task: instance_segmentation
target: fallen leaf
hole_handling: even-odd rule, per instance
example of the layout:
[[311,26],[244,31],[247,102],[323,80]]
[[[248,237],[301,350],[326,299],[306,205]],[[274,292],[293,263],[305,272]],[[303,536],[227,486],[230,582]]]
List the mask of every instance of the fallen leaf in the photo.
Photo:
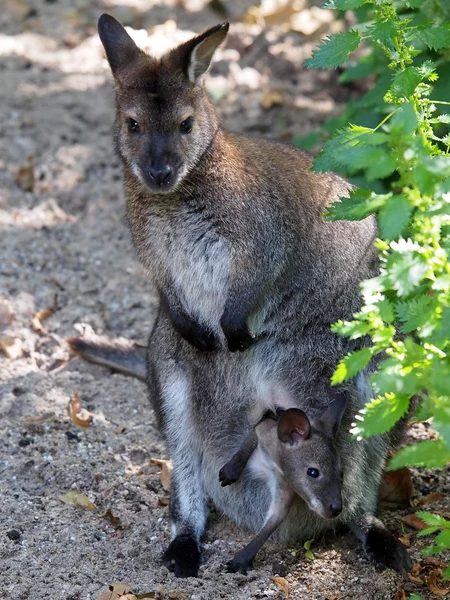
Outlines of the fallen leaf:
[[168,506],[170,501],[170,498],[168,497],[160,497],[162,498],[158,498],[159,504],[163,506]]
[[327,600],[338,600],[342,599],[342,594],[340,593],[336,593],[331,596],[327,597]]
[[22,166],[18,170],[15,177],[15,182],[22,190],[27,191],[33,191],[35,181],[33,168],[32,163],[32,157],[30,156]]
[[424,583],[424,579],[421,578],[410,573],[408,573],[408,577],[411,582],[419,585],[423,585]]
[[379,499],[382,506],[393,508],[408,508],[411,504],[411,499],[414,494],[414,488],[409,469],[405,467],[397,470],[385,472],[381,483]]
[[26,423],[42,423],[46,422],[53,421],[55,417],[55,413],[53,412],[46,412],[41,415],[37,416],[32,415],[26,416],[23,418],[23,422]]
[[126,584],[120,583],[116,583],[109,586],[107,590],[100,595],[97,600],[117,600],[125,594],[131,593],[130,585]]
[[88,510],[97,510],[97,508],[87,497],[82,494],[75,491],[70,491],[60,497],[61,501],[67,504],[71,504]]
[[171,488],[172,472],[173,468],[171,459],[170,461],[165,460],[156,458],[150,458],[150,464],[160,466],[161,471],[160,472],[160,480],[163,487],[168,492]]
[[12,322],[14,318],[14,314],[13,309],[11,304],[7,298],[0,298],[0,326],[4,326],[8,325]]
[[68,408],[70,417],[73,423],[76,427],[84,429],[90,426],[91,420],[91,415],[82,406],[81,400],[78,394],[74,391],[73,397],[69,402]]
[[412,528],[416,530],[421,530],[427,528],[428,526],[426,523],[415,514],[414,513],[412,514],[408,514],[401,517],[401,521],[405,524]]
[[266,109],[270,109],[274,106],[281,106],[284,104],[285,100],[282,94],[279,92],[271,90],[266,90],[263,95],[261,102],[262,107]]
[[438,585],[438,573],[439,575],[439,579],[441,579],[440,575],[437,570],[433,570],[428,573],[427,583],[430,590],[435,594],[442,597],[447,595],[450,591],[450,588],[440,588]]
[[14,360],[22,356],[23,352],[21,339],[17,338],[14,338],[6,336],[0,336],[0,348],[6,358]]
[[125,432],[126,431],[126,427],[117,427],[114,431],[114,433],[119,434],[121,434]]
[[183,600],[188,597],[187,596],[184,592],[176,590],[177,591],[169,591],[167,594],[169,600]]
[[137,598],[134,594],[130,593],[122,595],[117,599],[120,600],[137,600]]
[[411,536],[414,534],[410,533],[398,537],[398,540],[406,547],[410,547],[411,543]]
[[59,307],[57,303],[57,295],[55,294],[53,305],[49,307],[41,309],[35,314],[32,320],[32,327],[35,331],[43,333],[47,333],[47,329],[43,326],[42,322],[50,317],[57,311]]
[[101,518],[104,518],[110,521],[110,522],[113,526],[117,528],[121,528],[122,526],[121,519],[113,514],[111,510],[112,509],[107,509],[106,511],[101,514],[97,515]]
[[438,559],[434,557],[430,556],[431,557],[427,557],[422,561],[423,565],[435,567],[435,568],[443,570],[447,567],[447,563]]
[[433,502],[442,500],[443,497],[441,493],[435,492],[433,492],[422,498],[416,501],[415,504],[417,506],[423,506],[427,504],[429,504]]
[[283,595],[287,598],[289,595],[289,585],[288,581],[284,578],[282,577],[276,576],[271,578],[271,581],[282,591]]
[[393,600],[407,600],[407,597],[405,592],[402,588],[398,590],[392,599]]
[[157,599],[162,598],[163,598],[163,595],[161,595],[156,592],[146,592],[148,593],[140,594],[136,595],[137,600]]

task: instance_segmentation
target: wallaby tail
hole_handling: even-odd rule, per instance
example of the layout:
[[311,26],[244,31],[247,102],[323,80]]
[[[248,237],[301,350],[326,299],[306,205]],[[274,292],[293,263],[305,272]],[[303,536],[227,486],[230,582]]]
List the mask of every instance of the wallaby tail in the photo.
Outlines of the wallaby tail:
[[112,339],[96,336],[91,339],[87,338],[73,337],[67,338],[66,340],[71,350],[85,360],[104,366],[109,367],[118,372],[135,377],[144,381],[146,380],[146,351],[144,347],[135,342],[129,341],[123,338]]

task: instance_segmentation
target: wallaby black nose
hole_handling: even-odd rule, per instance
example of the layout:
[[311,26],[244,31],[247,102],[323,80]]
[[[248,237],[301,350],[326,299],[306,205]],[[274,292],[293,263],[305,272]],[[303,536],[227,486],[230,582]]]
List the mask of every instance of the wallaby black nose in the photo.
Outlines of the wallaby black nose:
[[329,508],[330,514],[334,517],[338,516],[341,513],[342,509],[342,503],[340,502],[338,503],[334,503],[330,504]]
[[170,177],[172,170],[167,164],[163,164],[159,162],[156,162],[151,164],[149,172],[152,179],[156,184],[160,186],[167,182]]

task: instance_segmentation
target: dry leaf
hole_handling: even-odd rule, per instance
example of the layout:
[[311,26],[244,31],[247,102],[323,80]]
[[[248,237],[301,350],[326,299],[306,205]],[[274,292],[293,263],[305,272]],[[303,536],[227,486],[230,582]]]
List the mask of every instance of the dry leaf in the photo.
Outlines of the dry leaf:
[[169,600],[183,600],[188,597],[187,596],[184,592],[176,590],[177,591],[169,591],[167,594]]
[[411,499],[414,493],[414,489],[409,469],[405,467],[397,470],[384,473],[380,489],[380,502],[382,506],[393,508],[408,508],[411,504]]
[[408,573],[408,577],[411,582],[416,584],[418,585],[422,585],[424,584],[424,580],[421,578],[410,573]]
[[126,594],[119,596],[118,600],[137,600],[137,598],[134,594],[130,593]]
[[167,461],[162,459],[152,458],[150,460],[150,464],[160,466],[161,470],[159,475],[160,475],[161,484],[166,491],[169,491],[171,488],[172,472],[173,468],[171,460]]
[[119,434],[121,434],[125,432],[126,431],[126,427],[117,427],[114,431],[114,433]]
[[75,491],[71,491],[60,497],[61,501],[67,504],[71,504],[85,509],[92,510],[97,510],[97,507],[85,496]]
[[26,423],[42,423],[46,422],[53,421],[55,417],[55,413],[53,412],[46,412],[41,415],[37,416],[32,415],[26,416],[23,418],[23,422]]
[[271,581],[282,591],[283,595],[287,598],[289,595],[289,585],[288,581],[284,578],[282,577],[276,576],[271,578]]
[[327,600],[338,600],[342,599],[342,594],[340,593],[336,593],[331,596],[327,597]]
[[431,566],[436,568],[442,570],[446,569],[447,565],[448,564],[432,556],[428,557],[427,557],[422,561],[424,566]]
[[100,595],[97,600],[117,600],[125,594],[131,593],[131,590],[129,584],[117,583],[109,586],[107,590]]
[[407,600],[407,597],[405,592],[403,589],[399,589],[396,593],[392,599],[393,600]]
[[411,536],[414,534],[410,533],[402,536],[399,536],[398,539],[404,546],[409,548],[411,544]]
[[426,523],[415,514],[408,514],[402,517],[401,516],[401,521],[405,524],[412,528],[416,530],[421,530],[427,528],[428,526]]
[[97,515],[101,518],[104,518],[109,520],[112,525],[117,528],[121,528],[122,526],[121,519],[113,514],[111,510],[112,509],[107,509],[104,513]]
[[44,334],[48,332],[44,326],[43,326],[42,322],[50,317],[57,311],[59,307],[57,303],[57,295],[55,294],[53,305],[49,307],[41,309],[35,314],[32,320],[32,327],[35,331],[40,332]]
[[415,504],[417,506],[423,506],[427,504],[429,504],[433,502],[442,500],[443,496],[439,493],[437,492],[433,492],[422,498],[416,501]]
[[22,166],[18,170],[15,177],[15,182],[22,190],[27,191],[33,191],[35,181],[32,163],[32,157],[30,156]]
[[23,351],[22,346],[22,341],[18,338],[14,338],[6,336],[0,336],[0,349],[7,358],[14,360],[22,356]]
[[280,92],[270,90],[266,90],[261,101],[262,108],[269,109],[275,106],[280,106],[284,104],[285,100],[283,96]]
[[76,427],[84,429],[90,426],[91,420],[91,416],[88,411],[82,407],[81,399],[78,394],[74,392],[73,397],[69,402],[68,408],[70,417],[73,423]]
[[170,501],[170,498],[168,497],[160,497],[159,499],[158,497],[159,504],[163,506],[168,506]]
[[435,594],[442,597],[447,595],[450,591],[450,588],[442,588],[438,587],[438,573],[441,580],[440,572],[433,570],[428,573],[427,583],[430,590]]
[[12,306],[10,302],[5,298],[0,298],[0,326],[4,326],[8,325],[12,322],[14,318],[14,314]]

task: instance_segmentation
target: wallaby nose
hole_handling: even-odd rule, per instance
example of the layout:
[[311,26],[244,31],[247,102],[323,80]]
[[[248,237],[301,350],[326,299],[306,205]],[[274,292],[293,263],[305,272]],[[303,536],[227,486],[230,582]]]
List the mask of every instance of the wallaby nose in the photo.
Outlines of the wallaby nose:
[[331,503],[329,507],[329,511],[332,518],[337,516],[341,513],[342,509],[342,503],[340,502],[334,502],[336,503]]
[[170,177],[172,170],[167,163],[162,163],[158,161],[151,164],[149,171],[152,179],[156,184],[160,186],[167,182]]

